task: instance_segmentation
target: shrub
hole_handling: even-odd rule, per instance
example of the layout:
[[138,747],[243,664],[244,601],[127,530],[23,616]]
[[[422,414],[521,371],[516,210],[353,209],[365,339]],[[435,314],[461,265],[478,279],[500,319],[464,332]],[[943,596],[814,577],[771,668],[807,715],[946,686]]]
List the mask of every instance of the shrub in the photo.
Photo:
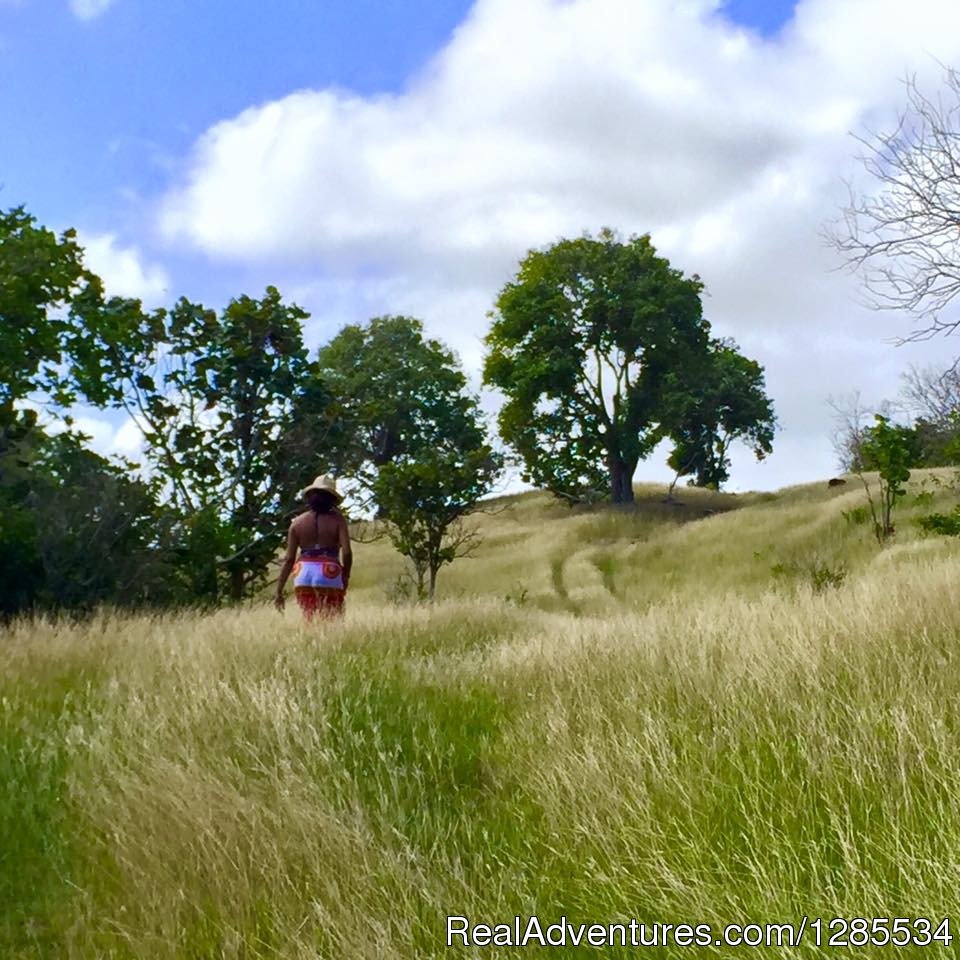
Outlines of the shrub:
[[841,514],[846,523],[852,526],[857,525],[861,525],[867,522],[870,518],[870,513],[868,507],[864,506],[859,506],[843,512]]
[[829,588],[839,588],[845,580],[847,572],[846,565],[841,563],[833,567],[824,561],[814,560],[807,568],[808,573],[814,592],[820,593]]
[[917,523],[925,532],[951,536],[960,536],[960,506],[956,506],[950,514],[939,513],[926,515],[918,518]]

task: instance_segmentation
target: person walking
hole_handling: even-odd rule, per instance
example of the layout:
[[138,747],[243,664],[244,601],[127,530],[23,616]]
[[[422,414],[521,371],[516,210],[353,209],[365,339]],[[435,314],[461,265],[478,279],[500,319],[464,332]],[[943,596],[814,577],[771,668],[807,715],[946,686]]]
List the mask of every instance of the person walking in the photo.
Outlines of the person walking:
[[309,508],[290,523],[287,541],[287,548],[277,583],[275,606],[282,611],[285,605],[284,589],[290,574],[294,574],[294,594],[306,621],[310,622],[316,615],[337,616],[342,614],[352,566],[352,551],[346,518],[339,509],[342,498],[336,487],[334,479],[328,476],[319,476],[299,493]]

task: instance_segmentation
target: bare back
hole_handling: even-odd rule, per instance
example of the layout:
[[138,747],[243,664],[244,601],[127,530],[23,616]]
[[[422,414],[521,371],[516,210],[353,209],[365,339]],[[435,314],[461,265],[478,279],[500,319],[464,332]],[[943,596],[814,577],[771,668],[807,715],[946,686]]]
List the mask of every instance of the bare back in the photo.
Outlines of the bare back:
[[294,519],[290,528],[290,538],[301,551],[318,547],[333,549],[343,546],[343,535],[346,524],[343,515],[338,512],[320,513],[306,511]]

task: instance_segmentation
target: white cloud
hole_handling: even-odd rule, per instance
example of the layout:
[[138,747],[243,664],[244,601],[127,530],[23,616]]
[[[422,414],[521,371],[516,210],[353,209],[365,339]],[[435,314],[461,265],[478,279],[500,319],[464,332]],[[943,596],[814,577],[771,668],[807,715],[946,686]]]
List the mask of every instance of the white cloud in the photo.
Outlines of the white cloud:
[[114,4],[115,0],[69,0],[69,6],[71,11],[78,19],[85,20],[95,19],[101,15],[110,7]]
[[133,418],[127,416],[116,430],[111,439],[109,451],[136,461],[142,454],[144,448],[143,433]]
[[[817,233],[845,196],[841,178],[856,173],[850,129],[888,123],[904,99],[901,80],[908,69],[935,87],[940,61],[960,61],[960,6],[953,0],[864,0],[800,0],[792,23],[772,42],[729,24],[711,0],[479,0],[450,42],[403,94],[366,98],[331,90],[297,92],[214,125],[196,144],[179,187],[162,200],[161,225],[170,242],[187,242],[216,259],[325,272],[341,292],[364,284],[363,295],[341,297],[335,313],[417,312],[477,369],[488,307],[526,249],[609,224],[627,233],[648,231],[676,267],[701,274],[707,285],[706,313],[720,333],[732,335],[765,365],[784,431],[775,456],[760,469],[780,483],[832,470],[825,397],[859,387],[876,397],[896,391],[895,370],[942,352],[943,342],[896,353],[881,340],[908,328],[906,319],[866,313],[855,303],[856,282],[837,272]],[[762,476],[743,459],[736,478]],[[324,297],[306,304],[324,317]]]
[[170,281],[164,269],[158,265],[146,264],[138,248],[120,246],[115,235],[108,234],[82,234],[79,240],[85,251],[85,263],[95,273],[103,279],[107,294],[140,299],[148,306],[161,305],[169,299]]
[[[106,457],[117,455],[137,461],[143,454],[143,440],[142,433],[133,418],[120,411],[104,411],[85,405],[77,405],[67,411],[72,421],[71,429],[89,438],[88,445],[95,452]],[[53,435],[63,432],[67,427],[62,419],[51,417],[42,405],[30,401],[22,401],[18,406],[35,411],[44,430]]]

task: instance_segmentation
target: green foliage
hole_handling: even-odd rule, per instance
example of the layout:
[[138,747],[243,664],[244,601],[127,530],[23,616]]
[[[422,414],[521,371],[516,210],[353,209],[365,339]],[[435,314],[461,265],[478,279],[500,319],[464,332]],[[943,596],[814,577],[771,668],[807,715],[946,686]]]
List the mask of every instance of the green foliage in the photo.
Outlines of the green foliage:
[[437,340],[424,338],[422,321],[406,316],[381,316],[363,325],[355,324],[344,327],[333,340],[318,352],[318,375],[335,399],[332,416],[344,441],[337,447],[337,471],[355,478],[369,495],[381,467],[392,462],[405,462],[448,442],[469,450],[482,442],[482,432],[476,424],[475,404],[465,391],[466,379],[453,352]]
[[801,561],[779,561],[771,565],[770,572],[773,578],[789,582],[807,582],[815,593],[822,593],[827,590],[839,588],[845,581],[848,571],[847,564],[843,561],[831,562],[818,556]]
[[81,254],[74,231],[69,229],[60,238],[45,228],[37,226],[34,218],[19,207],[0,213],[0,426],[14,417],[14,402],[44,388],[58,392],[61,377],[56,369],[63,357],[65,341],[77,332],[69,318],[55,309],[69,301],[79,288],[84,276]]
[[466,379],[453,352],[437,340],[424,338],[422,322],[402,315],[373,318],[368,324],[346,326],[318,355],[319,374],[335,398],[336,422],[345,439],[339,468],[357,481],[388,526],[390,539],[412,566],[412,580],[400,577],[391,593],[396,600],[433,598],[438,569],[469,552],[476,538],[463,524],[462,519],[490,489],[503,461],[489,446],[476,398],[466,392]]
[[842,562],[836,565],[832,565],[825,561],[816,558],[808,566],[809,579],[814,592],[819,593],[831,588],[839,588],[847,577],[847,566]]
[[910,467],[917,461],[918,449],[915,434],[910,428],[891,423],[886,417],[876,414],[874,426],[866,429],[860,447],[863,467],[877,470],[879,477],[879,503],[875,503],[868,485],[864,480],[864,485],[877,539],[881,543],[894,533],[892,514],[896,504],[906,493],[905,485],[910,476]]
[[389,521],[389,536],[396,549],[411,562],[415,578],[417,599],[434,599],[438,571],[442,566],[468,554],[478,541],[478,535],[464,524],[463,519],[490,490],[503,462],[486,443],[482,443],[474,449],[425,451],[415,460],[387,463],[382,466],[373,485],[373,492],[377,503]]
[[507,396],[499,417],[501,437],[521,455],[526,481],[578,502],[593,492],[606,489],[614,502],[633,501],[632,478],[639,460],[647,456],[666,432],[664,425],[676,411],[673,394],[692,385],[680,381],[681,372],[707,351],[709,326],[702,316],[699,277],[687,278],[657,254],[647,234],[620,242],[613,232],[605,229],[598,237],[562,240],[546,250],[528,252],[517,275],[498,295],[493,325],[486,339],[485,382],[502,390]]
[[[124,466],[108,461],[82,446],[85,437],[68,432],[50,436],[35,426],[30,436],[31,452],[30,469],[0,488],[0,573],[4,574],[0,602],[0,615],[10,615],[27,609],[88,612],[99,604],[130,608],[164,605],[187,599],[178,587],[173,555],[174,517],[158,503],[158,487],[130,477]],[[0,457],[0,465],[10,457]]]
[[841,515],[846,523],[851,526],[861,525],[870,520],[871,515],[868,507],[864,506],[860,506],[842,512]]
[[778,561],[771,565],[770,570],[771,575],[775,578],[786,579],[795,576],[799,570],[796,564],[782,561]]
[[77,387],[92,402],[122,407],[142,425],[149,460],[168,485],[172,501],[183,518],[180,556],[187,579],[210,601],[226,595],[239,600],[263,580],[276,546],[275,540],[303,478],[324,468],[332,434],[326,417],[329,400],[302,340],[303,309],[283,302],[277,289],[269,286],[261,301],[245,296],[232,300],[220,315],[182,298],[172,310],[145,314],[138,300],[103,299],[102,290],[94,285],[75,303],[75,312],[107,335],[89,338]]
[[951,466],[960,463],[960,411],[952,410],[946,417],[938,421],[933,421],[922,417],[917,419],[913,428],[917,446],[917,459],[915,465],[919,467],[930,467]]
[[918,518],[917,523],[925,532],[951,536],[960,536],[960,506],[956,506],[952,512],[946,514],[942,513],[929,514]]
[[776,422],[771,401],[764,392],[764,375],[761,365],[739,353],[735,341],[727,340],[711,340],[708,350],[701,356],[695,377],[689,369],[669,375],[676,388],[670,392],[675,423],[669,430],[675,444],[667,463],[680,477],[692,474],[695,485],[718,489],[729,477],[729,447],[736,440],[742,440],[750,446],[759,461],[771,452]]

